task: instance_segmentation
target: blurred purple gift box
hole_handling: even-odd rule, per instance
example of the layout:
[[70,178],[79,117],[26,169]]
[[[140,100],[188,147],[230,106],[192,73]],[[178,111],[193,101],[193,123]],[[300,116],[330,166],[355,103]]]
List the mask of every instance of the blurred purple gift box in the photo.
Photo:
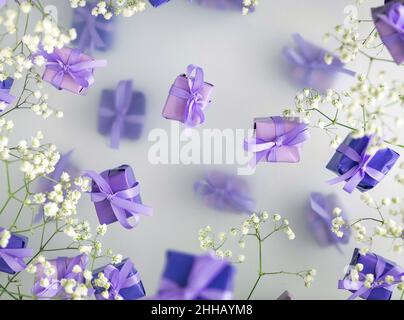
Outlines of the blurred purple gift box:
[[164,4],[169,2],[171,0],[149,0],[150,4],[154,7],[158,7]]
[[247,151],[254,153],[254,156],[251,162],[253,166],[260,162],[283,162],[294,163],[300,161],[300,154],[303,142],[309,139],[310,135],[308,125],[299,121],[297,118],[285,118],[277,116],[272,117],[254,119],[255,138],[246,139],[244,146]]
[[243,8],[247,7],[249,10],[249,12],[253,12],[255,10],[255,6],[256,5],[252,4],[248,7],[245,3],[244,5],[244,0],[188,0],[192,3],[196,3],[200,5],[215,9],[221,10],[225,10],[242,11]]
[[343,230],[343,237],[338,237],[332,230],[333,225],[332,220],[336,217],[333,213],[333,209],[337,208],[341,209],[340,216],[347,222],[347,216],[345,211],[342,207],[337,196],[334,194],[324,195],[320,193],[314,192],[310,196],[310,208],[307,216],[310,228],[316,240],[321,247],[336,245],[340,251],[339,245],[348,243],[350,238],[350,230],[347,228]]
[[78,94],[85,94],[87,89],[94,83],[94,69],[100,67],[106,66],[106,60],[96,60],[90,56],[85,54],[79,49],[74,49],[65,47],[61,49],[55,48],[53,52],[49,54],[45,51],[41,50],[34,55],[42,55],[46,61],[46,68],[42,77],[44,81],[48,82],[61,91],[63,89]]
[[194,191],[204,202],[209,207],[223,211],[234,211],[244,213],[251,213],[255,208],[255,200],[250,197],[250,189],[245,180],[237,176],[235,176],[219,171],[210,171],[202,178],[194,183]]
[[[294,34],[293,38],[295,42],[295,47],[285,47],[283,50],[283,55],[292,67],[292,75],[298,83],[306,87],[315,89],[320,91],[324,91],[332,87],[336,76],[340,73],[344,73],[351,76],[355,76],[355,72],[344,68],[344,65],[339,58],[325,50],[310,43],[304,40],[300,34]],[[332,58],[332,62],[329,64],[326,63],[325,59],[328,54]]]
[[[85,171],[85,175],[92,179],[92,184],[91,199],[94,203],[100,224],[110,224],[118,221],[125,229],[131,229],[138,225],[141,215],[152,216],[152,208],[143,205],[141,200],[139,183],[135,178],[134,173],[131,167],[127,165],[122,165],[118,167],[110,170],[106,170],[100,174],[93,171]],[[128,221],[132,217],[135,219],[133,225]]]
[[164,118],[179,121],[183,123],[188,127],[195,127],[201,124],[205,121],[204,110],[210,101],[210,97],[213,90],[214,86],[204,81],[204,73],[202,68],[190,64],[187,69],[187,73],[177,77],[171,88],[164,108],[162,114]]
[[293,296],[289,291],[285,291],[276,299],[279,300],[293,300]]
[[115,91],[111,90],[103,90],[101,96],[101,101],[98,116],[98,130],[100,134],[106,135],[110,135],[110,144],[111,148],[118,149],[121,137],[135,140],[140,138],[143,126],[145,110],[145,96],[141,92],[133,90],[132,81],[128,80],[126,81],[120,81]]
[[[403,269],[395,263],[373,253],[369,252],[365,255],[360,254],[359,250],[357,247],[354,251],[353,256],[348,271],[343,280],[338,281],[338,288],[351,291],[352,295],[347,299],[352,300],[358,297],[369,300],[390,300],[394,289],[395,285],[402,282],[402,278],[404,275],[404,269]],[[373,281],[369,282],[367,275],[373,275]],[[357,264],[359,264],[364,268],[361,270],[356,268]]]
[[[23,270],[26,268],[26,263],[25,265],[24,259],[32,256],[32,249],[27,249],[28,238],[24,236],[12,233],[10,233],[6,245],[0,243],[0,272],[2,272],[10,274],[14,274]],[[4,239],[4,232],[6,232],[5,228],[0,227],[0,239]]]
[[382,41],[390,53],[393,59],[398,65],[404,62],[404,0],[396,0],[392,1],[386,1],[386,5],[372,9],[372,16],[375,26]]
[[15,97],[9,94],[12,87],[14,80],[9,77],[4,80],[0,82],[0,112],[1,112],[7,108],[15,99]]

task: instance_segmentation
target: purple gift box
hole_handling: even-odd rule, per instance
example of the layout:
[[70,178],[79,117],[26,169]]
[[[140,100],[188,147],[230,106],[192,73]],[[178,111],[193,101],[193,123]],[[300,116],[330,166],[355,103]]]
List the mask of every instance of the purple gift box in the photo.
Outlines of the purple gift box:
[[362,192],[368,191],[376,186],[390,170],[396,162],[400,155],[392,149],[388,148],[380,149],[373,155],[368,154],[367,150],[372,140],[372,136],[365,136],[355,139],[349,134],[339,147],[327,165],[326,168],[340,176],[327,182],[334,184],[345,181],[344,190],[350,193],[356,188]]
[[113,16],[110,20],[105,19],[103,15],[94,16],[91,10],[96,6],[93,4],[87,3],[85,7],[79,7],[74,10],[72,27],[76,29],[78,36],[73,43],[82,50],[92,52],[94,49],[102,51],[106,51],[112,46],[115,30],[115,19]]
[[[117,299],[130,300],[136,300],[145,296],[145,290],[138,271],[134,266],[130,259],[126,259],[116,265],[109,265],[96,269],[93,273],[93,277],[92,284],[95,290],[95,296],[97,300],[113,300]],[[107,291],[108,293],[108,299],[101,294],[106,290],[103,288],[96,286],[95,281],[98,277],[99,273],[103,273],[108,280],[110,285]]]
[[[10,274],[14,274],[21,271],[25,269],[26,265],[23,259],[27,257],[32,256],[32,249],[26,249],[28,241],[28,238],[24,236],[12,233],[10,238],[9,238],[7,246],[4,248],[0,247],[0,272],[2,272]],[[0,227],[0,235],[5,229]]]
[[171,0],[149,0],[150,4],[154,7],[159,7],[159,6],[169,2]]
[[118,148],[120,138],[123,137],[130,139],[139,139],[143,128],[143,123],[145,111],[145,98],[144,94],[138,91],[133,91],[132,86],[132,81],[128,80],[129,81],[120,81],[115,91],[111,90],[103,90],[102,92],[100,106],[98,116],[98,130],[100,134],[111,136],[111,148]]
[[[142,204],[139,188],[139,183],[135,178],[134,173],[131,167],[127,165],[122,165],[114,169],[104,171],[99,175],[92,171],[86,171],[86,174],[93,180],[92,185],[91,197],[92,197],[100,224],[110,224],[119,221],[125,228],[130,229],[134,227],[138,224],[140,219],[139,214],[152,215],[152,209]],[[128,220],[132,215],[135,223],[131,225]]]
[[[404,276],[404,269],[403,269],[393,262],[373,253],[368,253],[365,255],[361,255],[358,248],[355,248],[350,264],[350,268],[346,274],[344,280],[340,280],[338,284],[338,288],[348,290],[353,293],[349,298],[350,300],[359,297],[369,300],[390,300],[395,285],[401,282],[401,277]],[[350,275],[351,270],[358,264],[363,264],[363,270],[359,272],[359,281],[352,281]],[[366,274],[371,274],[374,276],[374,280],[369,288],[364,285]],[[391,276],[395,279],[393,283],[387,283],[385,280],[386,276]]]
[[[177,77],[171,88],[162,113],[163,117],[168,119],[180,121],[191,127],[194,127],[203,123],[204,121],[204,116],[203,111],[210,101],[210,97],[214,87],[212,84],[203,81],[204,76],[202,68],[190,64],[187,69],[187,74],[183,74]],[[192,75],[195,70],[195,76]]]
[[168,251],[166,255],[166,265],[162,277],[156,299],[163,300],[228,300],[232,298],[235,276],[235,269],[228,261],[219,259],[212,254],[197,256],[192,255],[175,251]]
[[256,118],[254,121],[255,137],[245,141],[245,149],[256,154],[253,160],[254,164],[261,162],[281,162],[294,163],[300,161],[300,154],[303,142],[307,140],[310,136],[307,124],[301,122],[296,118],[284,118],[277,116],[276,117]]
[[[196,3],[203,6],[220,10],[234,10],[241,11],[245,6],[243,2],[245,2],[242,0],[190,0],[190,2]],[[255,10],[255,6],[251,6],[250,8],[249,6],[249,12],[253,12]]]
[[293,296],[289,291],[285,291],[276,299],[279,300],[293,300]]
[[376,28],[382,41],[390,53],[394,61],[398,64],[404,63],[404,0],[395,0],[393,1],[386,1],[384,6],[378,7],[372,9],[372,17]]
[[15,100],[15,97],[11,95],[10,94],[10,90],[12,86],[14,81],[12,78],[9,77],[3,81],[0,81],[0,101],[4,107],[4,109],[0,104],[0,112],[1,112],[9,105]]

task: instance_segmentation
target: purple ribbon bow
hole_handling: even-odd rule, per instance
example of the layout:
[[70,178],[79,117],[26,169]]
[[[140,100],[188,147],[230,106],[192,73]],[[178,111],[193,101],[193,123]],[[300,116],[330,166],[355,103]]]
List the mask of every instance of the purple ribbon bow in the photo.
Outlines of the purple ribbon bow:
[[39,54],[43,56],[47,60],[46,67],[56,72],[51,82],[53,86],[60,90],[62,82],[65,76],[69,76],[77,83],[85,89],[94,83],[93,68],[106,66],[106,60],[98,60],[80,61],[79,59],[82,52],[80,49],[74,48],[70,52],[66,62],[63,59],[62,53],[59,49],[55,48],[53,52],[49,54],[44,50],[40,50]]
[[0,248],[0,258],[15,272],[19,272],[25,269],[26,265],[23,259],[26,258],[31,257],[33,253],[32,249],[22,248]]
[[[13,81],[11,78],[9,78],[5,80],[0,82],[0,101],[2,101],[6,103],[8,105],[12,103],[14,101],[15,97],[11,95],[10,95],[9,91]],[[1,108],[0,111],[2,111]]]
[[[130,200],[139,195],[140,191],[139,183],[138,182],[132,187],[128,189],[120,191],[114,193],[106,180],[96,172],[90,170],[85,172],[85,175],[89,176],[99,188],[99,192],[95,192],[91,193],[91,200],[94,202],[101,202],[106,200],[110,202],[111,207],[115,216],[122,226],[127,229],[133,229],[139,222],[140,217],[138,216],[141,214],[148,216],[152,215],[153,209],[140,203],[134,202]],[[132,226],[128,220],[128,215],[134,217],[134,223]]]
[[[183,120],[186,125],[190,127],[194,127],[201,124],[205,121],[205,117],[203,111],[204,107],[207,102],[203,98],[201,91],[203,87],[204,83],[204,73],[202,68],[191,64],[187,67],[187,71],[186,75],[188,82],[189,90],[185,90],[176,86],[172,86],[169,93],[179,98],[186,99],[187,101],[186,108],[184,109]],[[193,77],[192,75],[195,70],[195,76]]]
[[348,193],[352,193],[353,191],[359,184],[362,181],[366,174],[372,178],[379,182],[384,178],[384,174],[376,169],[369,167],[369,162],[373,159],[374,155],[370,155],[366,153],[367,148],[371,141],[369,138],[368,144],[363,148],[362,154],[358,154],[355,150],[348,146],[343,144],[342,144],[336,149],[350,159],[358,163],[349,170],[340,176],[330,180],[326,182],[331,185],[346,181],[346,183],[343,189]]
[[[365,283],[366,275],[359,271],[359,281],[345,280],[339,280],[338,285],[338,289],[344,289],[348,290],[355,291],[347,300],[352,300],[357,297],[361,296],[365,299],[367,299],[372,291],[377,288],[384,288],[387,290],[392,290],[393,286],[401,282],[400,277],[404,275],[403,270],[399,266],[395,266],[387,272],[385,272],[386,262],[376,256],[376,264],[374,276],[374,280],[369,289],[364,285]],[[393,283],[388,283],[384,281],[386,276],[393,276],[395,280]]]
[[132,87],[132,83],[131,79],[126,81],[120,81],[115,92],[114,105],[115,111],[105,106],[101,108],[99,112],[102,117],[114,117],[115,119],[112,125],[111,132],[111,139],[110,144],[111,148],[118,149],[123,127],[125,123],[134,124],[142,123],[144,117],[143,115],[127,114],[130,106],[133,94]]
[[207,287],[214,278],[227,266],[227,262],[223,260],[219,260],[211,254],[207,255],[195,257],[192,269],[189,275],[186,287],[182,287],[174,281],[167,278],[163,278],[160,284],[160,289],[158,294],[155,299],[158,300],[193,300],[198,297],[209,300],[230,300],[232,297],[232,292],[228,290],[223,291],[219,289],[209,288]]
[[275,139],[272,141],[267,141],[263,139],[258,138],[254,138],[246,139],[244,143],[244,147],[247,151],[255,153],[255,156],[252,160],[250,164],[251,166],[255,166],[262,158],[266,158],[268,161],[272,158],[276,157],[275,151],[280,148],[284,146],[298,146],[309,138],[309,131],[308,127],[305,123],[301,123],[293,129],[285,133],[284,122],[282,117],[277,116],[275,117],[271,117],[275,125],[276,135]]
[[[142,281],[141,280],[138,272],[129,276],[133,269],[133,263],[128,259],[124,264],[120,270],[112,265],[108,265],[104,270],[104,275],[109,280],[110,286],[108,290],[109,294],[108,300],[114,300],[121,295],[118,294],[122,289],[129,288],[138,284]],[[100,294],[96,294],[98,299],[106,299]]]

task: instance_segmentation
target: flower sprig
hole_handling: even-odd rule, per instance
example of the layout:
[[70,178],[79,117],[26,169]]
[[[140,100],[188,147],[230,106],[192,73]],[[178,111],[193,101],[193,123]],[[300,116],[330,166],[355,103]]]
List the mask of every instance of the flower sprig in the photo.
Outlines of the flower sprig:
[[110,20],[114,15],[116,16],[121,15],[125,17],[130,17],[137,13],[144,11],[146,8],[146,2],[143,0],[106,0],[95,0],[97,1],[89,0],[69,0],[72,8],[83,7],[88,3],[94,4],[94,6],[91,13],[95,16],[102,15],[106,20]]

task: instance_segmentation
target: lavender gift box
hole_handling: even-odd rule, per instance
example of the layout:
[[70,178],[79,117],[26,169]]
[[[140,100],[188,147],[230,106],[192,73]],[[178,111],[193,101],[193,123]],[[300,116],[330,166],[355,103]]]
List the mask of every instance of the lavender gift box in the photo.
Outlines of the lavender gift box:
[[[11,237],[8,241],[7,247],[3,249],[23,249],[27,247],[28,242],[28,238],[24,236],[11,233]],[[14,274],[17,272],[8,264],[7,264],[5,260],[0,256],[0,272],[2,272],[10,274]],[[0,228],[0,233],[3,229],[4,228]],[[0,254],[2,249],[3,248],[0,248]]]
[[[389,285],[384,282],[385,276],[390,275],[400,282],[400,277],[404,275],[404,269],[400,268],[397,264],[373,253],[368,253],[365,255],[361,255],[358,248],[355,248],[350,264],[351,268],[358,264],[363,264],[363,269],[360,273],[360,277],[359,281],[352,282],[350,279],[350,272],[348,271],[343,280],[339,281],[339,289],[345,289],[350,291],[354,294],[349,299],[353,299],[357,296],[369,300],[390,300],[395,285]],[[374,274],[374,285],[380,281],[385,284],[372,286],[370,289],[363,286],[364,278],[366,274]]]
[[[355,167],[359,165],[359,170],[365,170],[363,177],[358,182],[356,188],[362,192],[368,191],[376,186],[383,177],[376,179],[369,174],[368,169],[379,172],[378,175],[386,175],[397,161],[400,155],[392,149],[388,148],[378,150],[375,155],[369,158],[366,151],[371,141],[371,136],[366,136],[356,139],[349,135],[348,135],[337,150],[327,165],[326,168],[340,176],[342,176],[328,182],[332,184],[340,181],[340,178],[352,171]],[[340,150],[342,146],[352,149],[363,158],[359,163]],[[343,189],[349,193],[353,191],[352,187],[346,185]],[[363,162],[367,157],[367,162],[363,163]],[[349,179],[344,180],[349,182]]]
[[404,62],[404,0],[395,0],[393,1],[385,1],[385,5],[383,6],[372,9],[372,17],[376,28],[382,41],[390,53],[393,59],[398,65]]
[[171,0],[149,0],[150,4],[154,7],[159,7],[159,6],[169,2]]
[[276,299],[279,300],[293,300],[293,296],[290,292],[286,290],[287,291],[285,291]]
[[[116,265],[109,265],[96,269],[93,273],[93,279],[92,283],[95,290],[95,296],[97,300],[107,300],[100,294],[106,289],[95,286],[94,279],[102,272],[107,277],[110,283],[110,287],[108,290],[110,295],[110,299],[114,299],[118,295],[124,300],[136,300],[145,296],[145,290],[137,269],[134,266],[130,259],[126,259]],[[126,274],[122,274],[123,271]]]
[[166,264],[158,292],[156,298],[162,300],[227,300],[231,299],[234,285],[235,275],[235,268],[229,263],[224,260],[220,260],[212,255],[195,256],[190,254],[174,251],[168,251],[166,255]]
[[[14,101],[15,97],[11,95],[10,94],[10,90],[13,84],[14,81],[15,80],[9,77],[4,80],[5,81],[0,81],[0,102],[2,102],[3,106],[6,107]],[[6,108],[3,108],[0,104],[0,112],[1,112]]]

